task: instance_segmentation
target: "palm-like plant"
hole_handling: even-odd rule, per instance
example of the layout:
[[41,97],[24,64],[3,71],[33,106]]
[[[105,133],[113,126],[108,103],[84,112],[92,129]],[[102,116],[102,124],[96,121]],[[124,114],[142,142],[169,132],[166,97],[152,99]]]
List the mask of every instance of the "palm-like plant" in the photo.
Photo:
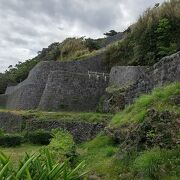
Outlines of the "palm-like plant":
[[61,163],[56,163],[51,156],[51,153],[47,150],[49,149],[46,149],[40,153],[35,154],[31,155],[26,154],[26,155],[22,161],[21,160],[17,170],[14,168],[12,162],[11,162],[9,157],[7,157],[4,153],[0,152],[0,179],[3,180],[25,180],[23,179],[30,180],[59,180],[57,179],[64,180],[73,180],[78,179],[86,174],[86,172],[80,173],[78,172],[81,170],[85,167],[85,163],[83,162],[82,162],[74,168],[69,167],[69,162],[67,159],[65,162]]

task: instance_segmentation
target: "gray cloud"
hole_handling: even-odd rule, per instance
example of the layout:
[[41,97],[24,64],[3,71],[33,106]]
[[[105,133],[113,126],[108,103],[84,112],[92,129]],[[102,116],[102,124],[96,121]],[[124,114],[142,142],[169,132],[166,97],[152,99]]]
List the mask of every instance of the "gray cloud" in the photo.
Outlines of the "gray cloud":
[[53,42],[61,41],[69,36],[84,36],[96,38],[102,36],[104,32],[113,29],[121,31],[128,27],[132,23],[137,20],[138,16],[147,8],[154,5],[157,2],[163,2],[164,0],[98,0],[0,0],[0,22],[1,26],[0,31],[0,72],[5,70],[10,64],[15,65],[18,61],[22,61],[31,58],[36,55],[36,53],[44,47],[46,47]]

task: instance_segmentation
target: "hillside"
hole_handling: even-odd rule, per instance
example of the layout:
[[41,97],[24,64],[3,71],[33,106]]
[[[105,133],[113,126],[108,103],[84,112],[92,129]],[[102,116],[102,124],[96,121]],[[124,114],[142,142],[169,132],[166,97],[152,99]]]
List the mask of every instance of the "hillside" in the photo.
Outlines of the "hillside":
[[180,109],[179,105],[180,101],[179,94],[180,96],[180,84],[173,84],[160,88],[155,89],[150,95],[145,95],[136,100],[136,102],[128,107],[122,112],[115,115],[104,133],[99,134],[96,138],[80,146],[78,150],[80,154],[79,159],[88,161],[87,169],[90,171],[92,178],[99,179],[165,179],[179,179],[180,177],[179,164],[180,166],[179,141],[180,125],[179,121],[180,115]]
[[123,32],[118,33],[113,30],[106,33],[106,38],[93,39],[81,37],[74,37],[68,38],[61,42],[54,43],[40,51],[36,57],[18,64],[14,67],[10,66],[8,70],[0,75],[0,179],[19,180],[73,180],[77,179],[106,180],[180,180],[180,174],[180,43],[180,0],[170,0],[146,10],[136,23]]

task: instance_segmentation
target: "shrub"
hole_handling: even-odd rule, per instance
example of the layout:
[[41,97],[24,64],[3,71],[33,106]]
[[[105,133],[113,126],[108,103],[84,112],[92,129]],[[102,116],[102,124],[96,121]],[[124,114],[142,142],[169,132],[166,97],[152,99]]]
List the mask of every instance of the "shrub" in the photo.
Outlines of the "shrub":
[[25,136],[29,142],[30,142],[34,144],[48,145],[49,144],[52,137],[52,135],[49,131],[41,130],[37,130],[33,132],[28,133],[30,132],[28,132]]
[[61,60],[68,60],[76,58],[87,53],[88,52],[89,52],[86,46],[85,45],[85,41],[83,37],[79,38],[68,38],[64,40],[61,44],[60,48],[61,50],[61,54],[59,58]]
[[8,147],[12,147],[20,145],[22,142],[22,137],[20,135],[16,135],[4,134],[6,135],[1,135],[0,138],[0,146]]
[[64,130],[58,129],[57,129],[52,132],[53,138],[52,138],[50,143],[48,147],[50,149],[53,151],[54,151],[60,155],[64,155],[68,157],[70,157],[74,156],[75,152],[75,143],[71,134],[68,132]]

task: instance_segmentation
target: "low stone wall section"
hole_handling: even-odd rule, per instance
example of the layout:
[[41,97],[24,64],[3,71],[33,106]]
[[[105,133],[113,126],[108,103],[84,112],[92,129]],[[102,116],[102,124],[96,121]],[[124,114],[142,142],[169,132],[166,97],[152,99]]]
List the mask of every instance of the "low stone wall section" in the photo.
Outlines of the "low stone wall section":
[[14,133],[18,132],[19,133],[25,130],[26,131],[32,132],[39,129],[42,129],[50,131],[57,128],[63,129],[69,131],[73,136],[75,141],[78,143],[89,140],[93,138],[99,133],[103,130],[106,124],[101,122],[97,123],[92,123],[80,121],[66,121],[62,119],[58,120],[42,120],[42,121],[29,117],[30,118],[26,118],[21,115],[18,115],[12,112],[0,112],[0,128],[6,132],[10,133]]
[[13,113],[7,112],[0,112],[0,128],[6,132],[12,133],[13,132],[21,132],[23,127],[23,120],[22,116],[17,115]]
[[26,130],[31,132],[38,129],[50,130],[54,129],[59,128],[69,131],[72,135],[77,143],[80,143],[91,139],[95,137],[98,133],[104,129],[105,125],[100,123],[96,123],[78,122],[77,121],[71,122],[55,121],[42,121],[32,120],[28,120],[26,126]]

